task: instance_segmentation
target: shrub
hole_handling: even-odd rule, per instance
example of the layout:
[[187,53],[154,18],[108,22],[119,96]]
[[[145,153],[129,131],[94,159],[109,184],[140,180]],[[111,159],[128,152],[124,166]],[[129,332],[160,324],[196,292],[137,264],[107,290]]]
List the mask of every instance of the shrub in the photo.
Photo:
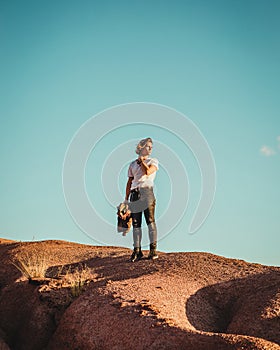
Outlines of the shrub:
[[44,278],[48,267],[47,260],[47,256],[45,252],[39,251],[35,251],[33,252],[22,252],[16,255],[12,262],[12,263],[23,275],[24,276],[29,279],[38,278]]
[[[55,268],[48,272],[48,280],[52,279],[56,279],[60,281],[60,287],[70,288],[71,293],[72,297],[78,297],[89,283],[94,280],[96,274],[93,274],[91,269],[84,264],[80,264],[73,268],[71,265],[67,267],[63,265]],[[49,261],[48,257],[46,253],[42,251],[33,251],[31,252],[22,252],[18,253],[12,261],[12,263],[29,281],[35,279],[47,279],[47,276],[46,276],[49,265]]]
[[85,288],[94,278],[95,277],[90,268],[85,265],[81,266],[79,266],[74,269],[74,271],[71,271],[71,266],[70,266],[63,279],[65,284],[66,284],[70,285],[71,293],[73,297],[76,297],[80,295]]

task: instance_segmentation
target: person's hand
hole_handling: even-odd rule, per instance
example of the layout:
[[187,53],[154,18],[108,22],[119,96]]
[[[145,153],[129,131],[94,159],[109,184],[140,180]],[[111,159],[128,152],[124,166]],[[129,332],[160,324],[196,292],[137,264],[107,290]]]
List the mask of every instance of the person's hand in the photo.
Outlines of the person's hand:
[[121,215],[121,217],[124,221],[125,220],[129,217],[130,217],[131,213],[130,209],[129,211],[128,209],[127,212],[125,214]]

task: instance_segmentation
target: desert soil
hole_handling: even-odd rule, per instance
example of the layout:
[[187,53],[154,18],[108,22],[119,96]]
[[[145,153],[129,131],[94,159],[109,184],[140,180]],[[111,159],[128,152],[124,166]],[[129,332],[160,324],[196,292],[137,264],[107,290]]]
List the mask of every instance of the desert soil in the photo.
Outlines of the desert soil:
[[[118,247],[91,246],[62,241],[18,242],[0,239],[0,350],[51,349],[49,350],[90,349],[119,350],[134,349],[188,349],[192,350],[243,349],[280,349],[280,268],[249,263],[241,260],[230,259],[204,252],[159,253],[159,258],[153,261],[144,259],[134,263],[129,262],[131,250]],[[13,263],[17,264],[23,257],[28,257],[30,265],[39,263],[41,258],[46,266],[46,276],[27,280]],[[88,275],[84,286],[79,286],[74,294],[69,276],[76,271],[85,271]]]

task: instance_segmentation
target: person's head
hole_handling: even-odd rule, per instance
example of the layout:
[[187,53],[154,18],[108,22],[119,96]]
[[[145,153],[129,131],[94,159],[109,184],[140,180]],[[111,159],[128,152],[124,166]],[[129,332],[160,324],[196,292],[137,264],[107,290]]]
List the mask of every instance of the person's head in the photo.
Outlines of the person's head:
[[150,138],[144,138],[146,139],[142,139],[138,144],[135,151],[139,156],[147,156],[151,154],[152,153],[153,143],[152,139]]

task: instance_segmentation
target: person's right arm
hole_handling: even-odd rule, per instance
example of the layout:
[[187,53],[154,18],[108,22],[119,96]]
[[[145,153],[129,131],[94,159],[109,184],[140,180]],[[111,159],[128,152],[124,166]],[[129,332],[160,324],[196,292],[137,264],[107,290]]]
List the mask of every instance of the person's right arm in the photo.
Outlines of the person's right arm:
[[130,192],[131,186],[133,179],[133,177],[129,177],[127,182],[126,189],[126,193],[125,200],[128,200]]

